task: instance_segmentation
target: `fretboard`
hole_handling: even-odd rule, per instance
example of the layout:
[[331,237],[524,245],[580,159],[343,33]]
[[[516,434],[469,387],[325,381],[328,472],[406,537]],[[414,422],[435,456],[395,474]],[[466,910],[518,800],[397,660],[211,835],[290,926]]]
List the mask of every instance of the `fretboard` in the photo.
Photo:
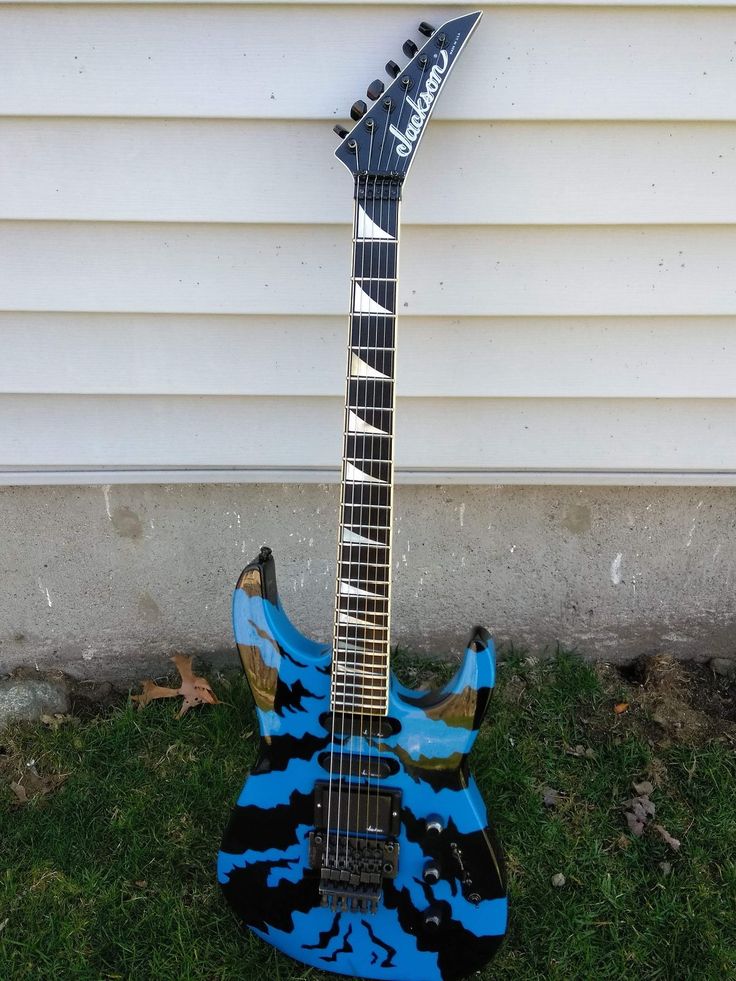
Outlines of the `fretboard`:
[[391,545],[393,481],[394,371],[400,182],[386,177],[360,177],[356,181],[353,258],[338,554],[331,700],[333,711],[382,715],[386,713],[390,667]]

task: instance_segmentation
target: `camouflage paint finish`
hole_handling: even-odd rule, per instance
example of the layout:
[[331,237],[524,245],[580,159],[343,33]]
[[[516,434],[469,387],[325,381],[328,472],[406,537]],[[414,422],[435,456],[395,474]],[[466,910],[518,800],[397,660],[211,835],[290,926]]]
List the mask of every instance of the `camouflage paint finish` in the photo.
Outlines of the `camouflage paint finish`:
[[[243,665],[253,690],[262,740],[259,758],[238,799],[225,833],[218,861],[218,877],[227,898],[245,927],[293,958],[326,971],[394,981],[435,981],[462,978],[482,967],[494,953],[507,927],[506,883],[500,852],[488,827],[485,807],[474,780],[467,773],[465,758],[473,744],[494,684],[495,662],[492,643],[485,632],[477,632],[456,677],[438,692],[412,692],[393,679],[388,714],[400,724],[397,732],[385,737],[337,736],[334,742],[321,717],[329,711],[331,649],[301,636],[288,621],[274,592],[264,585],[263,559],[245,568],[234,594],[233,607],[235,634]],[[377,913],[335,912],[319,905],[318,873],[308,868],[308,834],[314,827],[313,787],[330,776],[318,760],[332,750],[395,759],[399,770],[380,784],[402,792],[399,869],[397,878],[385,881]],[[440,863],[442,878],[431,886],[421,876],[428,860]],[[441,926],[430,929],[423,919],[429,907],[441,913]],[[439,817],[445,829],[433,837],[426,833],[426,820]],[[468,874],[473,882],[464,892],[461,879]]]

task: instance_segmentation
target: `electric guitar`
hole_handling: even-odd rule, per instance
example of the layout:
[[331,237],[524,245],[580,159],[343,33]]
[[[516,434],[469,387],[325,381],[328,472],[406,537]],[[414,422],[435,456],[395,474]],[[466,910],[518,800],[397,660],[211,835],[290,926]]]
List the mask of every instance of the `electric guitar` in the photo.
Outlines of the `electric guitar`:
[[236,642],[255,703],[261,735],[259,756],[232,813],[219,853],[217,878],[244,927],[300,962],[338,974],[403,981],[437,981],[465,977],[483,966],[497,950],[507,924],[506,884],[501,854],[488,823],[484,803],[466,764],[494,685],[495,656],[488,631],[476,627],[456,677],[440,691],[411,691],[390,673],[391,539],[393,488],[394,379],[399,210],[404,181],[441,90],[481,16],[478,12],[452,19],[436,30],[423,22],[418,29],[427,39],[420,48],[411,39],[402,46],[409,65],[386,64],[389,86],[376,79],[367,90],[373,106],[357,101],[352,108],[353,128],[334,127],[341,141],[336,153],[354,177],[353,262],[333,644],[327,646],[303,637],[288,620],[278,597],[273,556],[267,546],[242,573],[234,590],[233,613]]

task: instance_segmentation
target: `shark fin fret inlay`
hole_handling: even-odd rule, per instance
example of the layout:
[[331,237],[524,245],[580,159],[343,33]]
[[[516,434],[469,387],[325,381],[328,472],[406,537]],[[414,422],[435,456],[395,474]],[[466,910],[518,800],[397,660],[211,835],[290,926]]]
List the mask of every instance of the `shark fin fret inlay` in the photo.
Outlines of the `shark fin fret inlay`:
[[392,236],[377,224],[374,220],[369,217],[364,208],[358,205],[357,232],[357,237],[367,239],[379,239],[395,241]]
[[387,378],[390,377],[379,371],[360,358],[353,352],[350,361],[350,373],[351,377],[364,377]]
[[373,434],[388,435],[388,433],[381,429],[369,424],[352,410],[348,410],[347,431],[350,433],[358,433]]
[[373,476],[360,469],[349,461],[346,461],[344,468],[344,478],[346,482],[369,483],[387,483],[379,478]]
[[354,288],[354,293],[353,314],[392,314],[392,311],[381,305],[375,300],[356,282]]

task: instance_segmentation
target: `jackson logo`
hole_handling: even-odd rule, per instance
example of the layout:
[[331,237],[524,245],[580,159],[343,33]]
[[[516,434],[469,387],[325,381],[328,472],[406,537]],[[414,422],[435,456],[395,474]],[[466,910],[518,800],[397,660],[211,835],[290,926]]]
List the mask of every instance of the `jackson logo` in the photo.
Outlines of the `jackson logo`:
[[415,110],[409,120],[403,133],[391,123],[389,130],[399,141],[396,147],[397,154],[401,157],[407,157],[413,151],[413,145],[419,138],[435,97],[443,81],[442,77],[447,69],[449,61],[448,53],[442,49],[439,53],[439,61],[433,66],[428,75],[424,90],[414,101],[407,94],[406,102]]

